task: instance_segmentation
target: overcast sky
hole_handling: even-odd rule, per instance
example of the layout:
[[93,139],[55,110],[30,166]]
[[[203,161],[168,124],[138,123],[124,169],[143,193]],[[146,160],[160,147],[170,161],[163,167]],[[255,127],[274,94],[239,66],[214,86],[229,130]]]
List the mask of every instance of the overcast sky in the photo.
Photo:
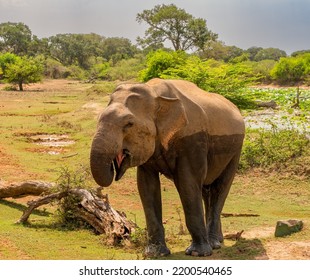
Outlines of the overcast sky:
[[246,49],[252,46],[275,47],[285,50],[289,54],[295,50],[310,49],[310,0],[173,0],[169,1],[165,0],[0,0],[0,22],[22,22],[29,26],[33,34],[41,38],[63,33],[88,33],[93,32],[108,37],[127,37],[134,43],[137,36],[143,36],[146,26],[140,25],[136,22],[136,14],[146,9],[150,9],[159,4],[168,4],[173,3],[182,8],[195,17],[200,17],[206,19],[208,28],[219,35],[219,39],[229,45],[234,45]]

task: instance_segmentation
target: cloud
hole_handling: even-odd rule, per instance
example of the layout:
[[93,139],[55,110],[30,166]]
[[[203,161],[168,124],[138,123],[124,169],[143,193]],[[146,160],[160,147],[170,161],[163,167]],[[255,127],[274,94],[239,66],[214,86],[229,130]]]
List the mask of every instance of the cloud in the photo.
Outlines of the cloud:
[[28,6],[28,3],[24,0],[0,0],[0,7],[23,7]]

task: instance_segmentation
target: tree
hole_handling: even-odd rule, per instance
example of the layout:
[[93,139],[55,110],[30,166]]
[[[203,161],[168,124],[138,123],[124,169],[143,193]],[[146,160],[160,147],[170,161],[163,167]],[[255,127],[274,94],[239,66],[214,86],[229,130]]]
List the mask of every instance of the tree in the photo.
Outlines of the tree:
[[285,57],[287,56],[286,52],[277,48],[265,48],[267,49],[262,49],[258,51],[254,58],[255,61],[268,60],[273,60],[278,61],[281,57]]
[[145,10],[137,15],[136,19],[139,23],[146,22],[149,26],[145,33],[145,37],[143,38],[138,37],[137,40],[141,46],[146,47],[153,45],[157,46],[168,40],[170,41],[175,51],[182,50],[184,51],[196,48],[197,49],[203,49],[206,43],[211,40],[215,40],[217,38],[217,34],[213,33],[207,29],[206,20],[199,18],[195,18],[184,10],[179,8],[173,4],[167,5],[156,5],[152,10]]
[[8,82],[16,84],[19,86],[19,90],[23,91],[23,84],[25,84],[34,83],[40,81],[42,79],[43,67],[43,63],[38,59],[34,58],[30,58],[23,56],[25,57],[17,57],[16,61],[14,63],[8,64],[4,75]]
[[262,47],[258,47],[254,46],[249,48],[245,51],[249,54],[249,60],[254,61],[255,59],[255,57],[259,51],[263,50],[263,48]]
[[103,42],[105,38],[96,34],[93,33],[89,34],[58,34],[49,38],[50,46],[50,53],[52,57],[60,62],[66,66],[76,64],[85,69],[89,69],[91,65],[90,60],[93,57],[102,56],[103,52],[102,53]]
[[0,26],[0,51],[3,52],[13,52],[14,54],[21,55],[26,55],[31,44],[32,37],[32,33],[29,27],[26,25],[22,23],[14,23],[9,22],[5,23],[1,23]]
[[130,40],[126,38],[112,37],[110,38],[106,38],[103,42],[102,46],[103,50],[103,54],[102,55],[107,61],[111,61],[114,64],[119,61],[123,59],[132,58],[137,52],[137,47],[133,46]]

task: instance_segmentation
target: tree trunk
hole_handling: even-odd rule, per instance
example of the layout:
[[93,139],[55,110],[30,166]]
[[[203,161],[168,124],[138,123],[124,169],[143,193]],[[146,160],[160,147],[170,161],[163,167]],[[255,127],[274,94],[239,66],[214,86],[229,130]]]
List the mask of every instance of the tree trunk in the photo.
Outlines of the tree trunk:
[[19,90],[22,91],[23,91],[23,82],[21,81],[20,80],[18,84],[19,86]]

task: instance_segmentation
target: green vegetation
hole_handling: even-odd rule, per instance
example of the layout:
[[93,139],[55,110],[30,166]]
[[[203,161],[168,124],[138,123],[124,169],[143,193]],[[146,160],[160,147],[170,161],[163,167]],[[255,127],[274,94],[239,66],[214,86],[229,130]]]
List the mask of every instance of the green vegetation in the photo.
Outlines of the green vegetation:
[[[195,18],[173,5],[162,5],[138,14],[137,21],[155,25],[148,29],[138,48],[125,38],[108,38],[95,34],[60,34],[39,40],[24,23],[0,23],[0,160],[1,180],[12,182],[33,179],[57,182],[60,189],[79,186],[92,188],[94,184],[92,178],[87,176],[90,145],[97,122],[96,117],[107,104],[110,94],[120,81],[147,81],[153,77],[189,80],[205,90],[222,94],[234,102],[242,111],[248,126],[240,163],[240,167],[223,212],[258,214],[256,218],[235,216],[223,219],[223,228],[226,234],[245,231],[245,237],[238,240],[225,240],[224,247],[205,259],[235,259],[278,258],[279,250],[272,256],[272,246],[281,245],[293,259],[310,257],[308,253],[293,240],[310,243],[309,219],[310,215],[309,201],[310,197],[309,181],[310,152],[309,133],[310,91],[308,87],[310,80],[310,65],[309,50],[295,52],[290,56],[280,49],[254,47],[244,50],[216,40],[216,35],[207,29],[205,20]],[[26,206],[27,198],[0,200],[0,259],[142,259],[145,240],[145,220],[136,186],[135,169],[128,171],[122,180],[114,183],[113,187],[104,189],[113,208],[126,213],[128,218],[136,222],[140,228],[132,235],[132,244],[123,244],[119,247],[111,247],[106,244],[104,236],[94,235],[91,229],[70,222],[70,206],[74,201],[65,201],[36,211],[31,215],[28,226],[15,225]],[[184,248],[190,243],[190,237],[186,229],[180,201],[176,190],[171,182],[162,177],[163,216],[167,235],[167,242],[173,254],[167,259],[193,259],[184,255]],[[303,231],[285,239],[274,239],[272,230],[277,219],[295,218],[302,219],[306,225]],[[41,135],[56,135],[72,141],[69,145],[55,147],[38,143]],[[165,32],[169,32],[169,28],[175,30],[171,39],[180,37],[181,41],[171,40],[174,51],[163,47]],[[272,101],[278,105],[277,110],[257,108],[257,101]],[[184,30],[179,30],[170,25],[172,19],[184,25]],[[26,93],[12,91],[16,88],[2,83],[18,84]],[[196,34],[192,41],[186,41],[187,34]],[[30,85],[42,79],[42,84]],[[31,84],[24,88],[23,84]],[[163,30],[158,32],[160,26]]]

